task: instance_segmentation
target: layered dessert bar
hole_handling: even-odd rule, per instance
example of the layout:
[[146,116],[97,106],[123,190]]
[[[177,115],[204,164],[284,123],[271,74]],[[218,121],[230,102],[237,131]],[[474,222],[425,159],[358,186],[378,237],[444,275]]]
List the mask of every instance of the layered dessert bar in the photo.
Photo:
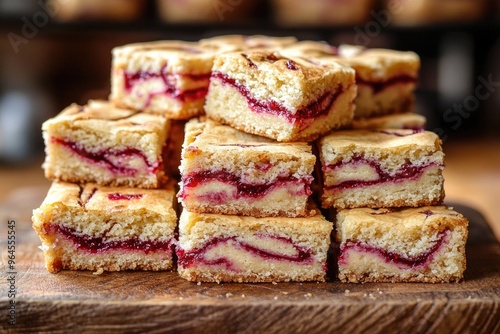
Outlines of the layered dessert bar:
[[436,283],[457,282],[461,280],[466,267],[465,246],[468,234],[468,220],[460,214],[444,206],[429,206],[418,208],[394,209],[378,209],[362,208],[342,210],[337,214],[336,225],[336,240],[340,245],[338,260],[339,279],[344,282],[423,282]]
[[319,214],[311,217],[301,218],[270,217],[262,218],[212,214],[200,214],[183,211],[179,224],[179,242],[176,252],[178,259],[178,272],[181,277],[190,281],[218,282],[269,282],[292,281],[325,281],[327,253],[330,243],[330,234],[332,230],[332,224]]
[[293,36],[279,37],[260,35],[222,35],[199,40],[199,44],[203,46],[212,46],[221,48],[225,50],[237,51],[241,51],[261,49],[276,49],[293,44],[298,40]]
[[205,108],[208,117],[246,132],[271,138],[280,141],[310,141],[331,130],[350,125],[352,121],[354,106],[353,101],[356,94],[355,78],[353,69],[331,62],[327,65],[314,63],[298,58],[286,58],[274,52],[263,51],[223,53],[217,56],[214,63]]
[[355,129],[410,129],[422,131],[425,129],[426,123],[426,117],[422,115],[413,113],[403,113],[399,114],[395,114],[366,118],[354,119],[352,123],[352,128]]
[[101,185],[124,186],[131,186],[145,188],[156,188],[166,179],[164,171],[162,156],[164,149],[170,122],[164,116],[140,113],[132,110],[116,108],[106,101],[90,101],[87,105],[81,106],[74,104],[65,109],[57,116],[46,121],[42,127],[45,144],[46,159],[43,165],[47,179],[78,183],[96,183]]
[[416,85],[420,63],[418,55],[413,52],[407,52],[385,49],[367,49],[363,47],[350,45],[342,45],[337,48],[323,42],[303,41],[287,47],[281,52],[286,55],[310,58],[333,58],[343,65],[352,67],[356,72],[356,83],[358,87],[358,92],[355,100],[356,108],[354,117],[359,118],[414,111],[414,92]]
[[352,130],[335,132],[319,140],[319,148],[323,185],[321,200],[323,208],[335,208],[340,209],[362,207],[380,208],[385,207],[413,207],[442,204],[444,196],[443,180],[442,171],[444,167],[444,158],[439,137],[434,132],[415,130],[389,129],[379,130]]
[[197,115],[203,114],[203,107],[208,89],[210,74],[215,54],[218,49],[214,46],[201,46],[197,43],[178,41],[158,41],[154,42],[131,44],[119,47],[113,48],[112,83],[110,99],[118,106],[154,113],[162,114],[173,119],[188,119]]
[[339,46],[339,53],[345,65],[353,67],[356,71],[356,83],[358,87],[358,95],[356,101],[356,107],[355,118],[367,117],[395,113],[412,112],[414,108],[414,92],[418,78],[418,74],[420,66],[420,58],[415,52],[407,52],[385,49],[368,49],[346,45]]
[[124,270],[167,270],[172,268],[173,247],[175,243],[174,232],[177,221],[177,216],[173,206],[175,195],[172,185],[164,189],[143,189],[119,187],[100,187],[94,184],[79,185],[75,184],[54,182],[41,206],[33,212],[33,226],[41,240],[47,269],[54,273],[64,269],[75,270],[117,271]]
[[225,125],[221,125],[210,120],[200,121],[195,119],[187,123],[181,163],[181,178],[179,198],[184,207],[189,211],[201,213],[233,214],[259,217],[274,216],[294,217],[312,215],[314,210],[308,208],[308,199],[312,192],[310,188],[313,181],[313,172],[316,158],[312,153],[312,147],[306,143],[280,143],[261,137],[245,133]]

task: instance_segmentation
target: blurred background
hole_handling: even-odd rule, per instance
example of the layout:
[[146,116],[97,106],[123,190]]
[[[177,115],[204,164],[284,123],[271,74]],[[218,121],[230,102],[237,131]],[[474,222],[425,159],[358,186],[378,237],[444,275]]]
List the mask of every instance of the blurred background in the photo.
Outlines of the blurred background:
[[500,14],[500,0],[307,0],[37,0],[0,0],[0,140],[0,169],[41,163],[44,154],[40,128],[42,122],[73,102],[84,104],[89,99],[106,99],[110,92],[111,48],[128,43],[164,39],[197,40],[201,38],[222,34],[265,34],[277,36],[293,35],[300,39],[324,40],[333,44],[346,43],[415,51],[421,56],[422,64],[417,99],[417,112],[428,117],[428,129],[436,131],[444,141],[483,137],[500,137]]

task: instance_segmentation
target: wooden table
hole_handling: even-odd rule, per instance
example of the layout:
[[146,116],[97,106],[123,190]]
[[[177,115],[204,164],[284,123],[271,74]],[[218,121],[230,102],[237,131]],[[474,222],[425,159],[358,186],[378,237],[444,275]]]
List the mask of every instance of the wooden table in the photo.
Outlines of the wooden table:
[[[174,273],[124,272],[95,275],[91,272],[63,272],[51,275],[44,268],[42,253],[37,247],[40,243],[30,224],[31,211],[42,201],[49,184],[43,177],[38,166],[18,170],[0,170],[0,218],[2,222],[0,237],[2,272],[0,303],[0,330],[10,332],[118,332],[141,333],[145,331],[187,333],[202,332],[234,333],[286,333],[295,332],[326,333],[330,332],[373,333],[399,332],[404,333],[465,333],[469,332],[500,333],[500,205],[500,168],[499,141],[481,141],[479,142],[448,143],[445,147],[447,167],[445,172],[447,201],[470,219],[470,235],[466,250],[468,265],[464,282],[457,284],[345,284],[335,281],[324,283],[231,284],[188,283]],[[15,299],[9,298],[8,293],[10,288],[7,258],[7,220],[14,220],[16,234]],[[15,300],[15,327],[8,324],[10,300]]]

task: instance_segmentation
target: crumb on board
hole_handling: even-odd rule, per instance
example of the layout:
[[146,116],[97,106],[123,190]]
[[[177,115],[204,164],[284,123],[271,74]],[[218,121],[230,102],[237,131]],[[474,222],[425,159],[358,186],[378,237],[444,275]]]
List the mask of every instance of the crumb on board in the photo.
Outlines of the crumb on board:
[[278,300],[278,297],[276,296],[275,295],[274,300]]
[[243,298],[245,298],[245,295],[243,294],[240,296]]
[[272,284],[274,285],[278,285],[276,284],[278,283],[273,281]]
[[308,293],[303,295],[305,296],[303,297],[310,298],[312,297],[312,294],[310,293]]
[[226,296],[228,298],[232,297],[234,295],[231,293],[226,293],[225,297]]
[[370,299],[374,300],[378,299],[371,293],[368,295]]
[[198,284],[197,285],[199,286],[203,283],[200,281],[196,283]]
[[103,268],[98,268],[94,273],[93,271],[93,275],[99,275],[103,274],[104,270]]
[[349,295],[351,291],[347,289],[344,291],[345,296],[346,295]]

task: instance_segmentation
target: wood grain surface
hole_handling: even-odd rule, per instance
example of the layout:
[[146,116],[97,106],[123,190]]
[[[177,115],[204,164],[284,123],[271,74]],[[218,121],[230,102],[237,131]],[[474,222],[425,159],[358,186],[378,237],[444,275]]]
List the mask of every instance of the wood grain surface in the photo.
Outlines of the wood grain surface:
[[[230,284],[189,283],[172,272],[120,272],[97,275],[87,271],[74,272],[64,271],[58,274],[49,274],[44,267],[42,252],[38,248],[40,242],[31,227],[30,212],[42,201],[46,188],[40,187],[18,193],[0,205],[2,225],[0,240],[2,264],[2,279],[0,283],[0,332],[15,333],[54,332],[58,333],[81,332],[122,333],[164,332],[185,333],[400,333],[500,333],[500,245],[487,223],[479,212],[467,207],[455,205],[455,209],[467,216],[471,222],[469,240],[466,249],[468,266],[463,283],[455,284],[344,284],[334,280],[326,283]],[[9,301],[8,294],[9,287],[7,261],[7,219],[13,219],[16,223],[15,307],[16,325],[8,324]]]

